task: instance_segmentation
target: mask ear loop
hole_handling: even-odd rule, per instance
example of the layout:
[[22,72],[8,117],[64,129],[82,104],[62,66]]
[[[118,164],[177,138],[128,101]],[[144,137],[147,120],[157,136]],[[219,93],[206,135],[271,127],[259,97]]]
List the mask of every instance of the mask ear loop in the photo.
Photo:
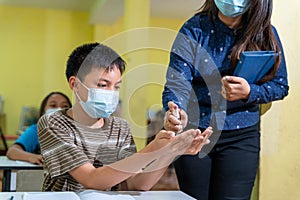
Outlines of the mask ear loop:
[[83,102],[81,98],[80,97],[76,91],[75,93],[76,97],[78,98],[80,102]]
[[[89,96],[90,88],[89,88],[84,84],[80,81],[80,79],[76,77],[76,81],[78,81],[78,83],[79,83],[84,87],[86,88],[88,92],[88,96]],[[75,93],[75,94],[79,100],[80,102],[84,102],[80,97],[78,93],[79,92],[74,91]]]
[[81,85],[83,85],[89,92],[90,88],[88,88],[85,84],[81,82],[79,78],[76,77],[76,81],[77,79],[78,81]]

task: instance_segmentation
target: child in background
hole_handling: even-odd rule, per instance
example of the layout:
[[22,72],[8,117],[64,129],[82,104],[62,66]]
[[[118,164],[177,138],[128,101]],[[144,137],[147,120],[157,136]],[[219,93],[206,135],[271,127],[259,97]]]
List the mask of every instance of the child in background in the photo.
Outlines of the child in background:
[[[37,124],[32,124],[34,125],[29,126],[8,150],[6,155],[9,159],[16,160],[21,160],[40,165],[42,165],[42,157],[40,153],[40,144],[38,139],[37,128]],[[58,109],[69,108],[71,107],[71,103],[68,97],[64,94],[60,92],[50,92],[44,99],[41,104],[40,109],[40,117],[46,113],[52,112]]]

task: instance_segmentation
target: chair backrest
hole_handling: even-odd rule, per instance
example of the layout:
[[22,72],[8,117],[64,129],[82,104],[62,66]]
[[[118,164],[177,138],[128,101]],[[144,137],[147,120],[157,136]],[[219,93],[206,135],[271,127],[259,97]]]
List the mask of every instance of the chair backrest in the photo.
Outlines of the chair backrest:
[[4,136],[4,134],[1,128],[0,126],[0,137],[2,141],[4,147],[5,148],[0,150],[0,155],[6,155],[7,149],[8,151],[8,146],[6,140]]
[[21,192],[28,191],[35,192],[42,191],[42,187],[44,178],[44,171],[42,170],[18,170],[16,176],[16,192]]
[[23,106],[22,109],[20,117],[20,120],[19,129],[17,134],[20,135],[25,131],[27,127],[33,124],[37,123],[37,122],[39,118],[39,110],[36,108],[35,107]]

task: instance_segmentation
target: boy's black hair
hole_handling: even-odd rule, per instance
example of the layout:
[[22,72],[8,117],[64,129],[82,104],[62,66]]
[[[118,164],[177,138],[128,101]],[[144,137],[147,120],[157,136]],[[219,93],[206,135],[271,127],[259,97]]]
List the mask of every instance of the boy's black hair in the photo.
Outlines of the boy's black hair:
[[116,67],[120,70],[121,74],[124,72],[126,63],[114,50],[109,47],[99,43],[95,42],[96,43],[92,43],[84,44],[78,47],[71,53],[67,62],[66,73],[67,82],[71,76],[76,76],[82,81],[87,74],[94,68],[101,67],[99,68],[111,69]]

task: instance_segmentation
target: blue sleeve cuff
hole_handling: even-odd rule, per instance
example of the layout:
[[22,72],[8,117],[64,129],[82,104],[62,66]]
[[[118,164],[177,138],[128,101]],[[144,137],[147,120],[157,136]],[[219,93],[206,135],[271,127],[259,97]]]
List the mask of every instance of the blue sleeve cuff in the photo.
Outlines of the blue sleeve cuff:
[[260,89],[258,85],[252,84],[250,84],[250,93],[247,101],[245,102],[248,103],[258,103],[260,100],[259,93]]

